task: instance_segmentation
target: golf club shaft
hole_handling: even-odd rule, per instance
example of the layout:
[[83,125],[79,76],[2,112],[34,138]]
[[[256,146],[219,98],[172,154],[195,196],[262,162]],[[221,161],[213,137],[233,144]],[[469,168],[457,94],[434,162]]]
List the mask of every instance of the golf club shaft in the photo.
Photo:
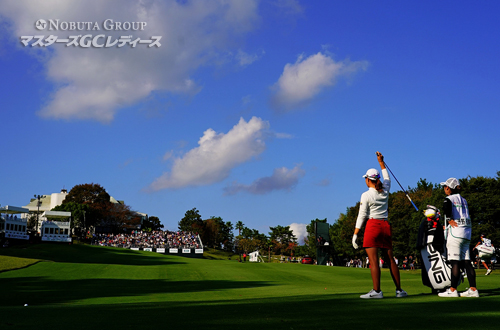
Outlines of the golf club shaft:
[[409,200],[416,210],[418,212],[419,210],[410,197],[406,191],[397,179],[393,173],[384,161],[384,164],[394,178],[401,188],[405,194],[406,196]]

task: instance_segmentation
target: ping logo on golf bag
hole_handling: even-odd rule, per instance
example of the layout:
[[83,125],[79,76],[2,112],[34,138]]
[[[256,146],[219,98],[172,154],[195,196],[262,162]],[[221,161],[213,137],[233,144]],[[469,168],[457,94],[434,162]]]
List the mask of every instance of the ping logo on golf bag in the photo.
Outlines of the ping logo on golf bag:
[[440,253],[433,248],[432,244],[429,244],[427,249],[430,254],[428,256],[428,260],[431,266],[429,270],[429,275],[433,275],[432,276],[436,284],[440,284],[446,281],[447,281],[447,275],[442,265]]

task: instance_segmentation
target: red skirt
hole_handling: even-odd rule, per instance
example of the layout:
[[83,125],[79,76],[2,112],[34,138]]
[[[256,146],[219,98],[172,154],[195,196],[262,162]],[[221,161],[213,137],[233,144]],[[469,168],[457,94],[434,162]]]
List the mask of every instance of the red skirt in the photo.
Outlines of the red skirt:
[[388,249],[392,249],[392,240],[391,227],[388,221],[384,220],[373,219],[369,219],[367,222],[364,235],[363,246],[365,248],[372,248],[372,247]]

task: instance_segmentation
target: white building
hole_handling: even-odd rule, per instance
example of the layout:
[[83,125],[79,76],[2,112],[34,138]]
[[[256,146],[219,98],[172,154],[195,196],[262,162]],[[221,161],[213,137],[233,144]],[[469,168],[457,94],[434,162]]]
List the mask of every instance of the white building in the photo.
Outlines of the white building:
[[17,216],[20,214],[26,214],[29,212],[27,209],[23,208],[6,205],[0,208],[0,215],[3,214],[3,216],[0,216],[0,238],[6,237],[4,238],[9,239],[7,238],[27,240],[30,238],[27,234],[27,220]]
[[[57,206],[61,205],[68,193],[66,189],[62,189],[60,193],[53,193],[49,195],[41,195],[40,199],[36,198],[31,198],[30,203],[23,208],[28,209],[30,213],[35,214],[38,212],[38,224],[35,225],[38,231],[40,230],[42,222],[49,220],[43,216],[43,213],[51,210]],[[23,217],[27,217],[27,214],[24,214]]]
[[[41,241],[64,242],[72,242],[71,233],[71,212],[55,211],[45,211],[42,218],[47,218],[52,220],[47,220],[42,222],[41,227]],[[58,221],[52,221],[53,219]]]

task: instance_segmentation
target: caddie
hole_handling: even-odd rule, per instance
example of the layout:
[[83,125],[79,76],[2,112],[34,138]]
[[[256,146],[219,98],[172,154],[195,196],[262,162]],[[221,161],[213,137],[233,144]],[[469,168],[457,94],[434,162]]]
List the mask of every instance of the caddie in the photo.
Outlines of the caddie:
[[[485,234],[481,234],[481,236],[480,241],[476,244],[477,245],[473,248],[478,250],[478,255],[480,258],[480,260],[484,266],[487,270],[486,274],[484,275],[490,275],[493,269],[493,266],[496,262],[495,249],[490,239],[486,238]],[[489,268],[486,262],[486,261],[490,261],[491,268]]]
[[[446,226],[445,233],[447,252],[447,260],[452,264],[451,277],[451,287],[444,292],[437,294],[441,297],[479,297],[479,293],[476,287],[476,275],[470,259],[471,221],[467,202],[459,193],[461,188],[457,179],[452,177],[441,184],[447,197],[446,197],[443,205],[444,221]],[[465,269],[467,274],[467,278],[469,282],[470,288],[466,291],[459,294],[457,289],[460,279],[461,269]]]

